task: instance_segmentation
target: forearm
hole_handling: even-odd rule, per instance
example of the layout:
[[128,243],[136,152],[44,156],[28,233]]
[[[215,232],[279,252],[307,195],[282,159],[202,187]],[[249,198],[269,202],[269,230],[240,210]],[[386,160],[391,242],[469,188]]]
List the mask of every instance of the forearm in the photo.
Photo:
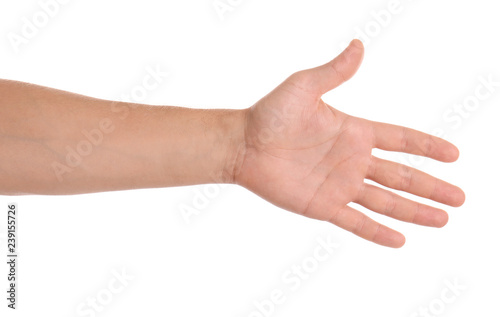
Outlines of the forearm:
[[47,88],[17,82],[0,80],[0,194],[34,193],[39,194],[65,194],[198,184],[219,181],[232,182],[234,163],[237,159],[237,147],[242,143],[244,110],[206,110],[159,106],[150,106],[101,100]]

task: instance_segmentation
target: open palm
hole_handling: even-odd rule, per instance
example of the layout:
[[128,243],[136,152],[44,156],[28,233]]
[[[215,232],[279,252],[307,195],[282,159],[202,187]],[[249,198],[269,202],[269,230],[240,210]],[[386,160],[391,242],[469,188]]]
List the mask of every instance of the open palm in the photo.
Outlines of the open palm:
[[363,47],[360,41],[354,40],[344,52],[327,64],[295,73],[248,110],[246,116],[244,156],[235,176],[235,181],[278,206],[305,216],[330,222],[368,240],[390,247],[401,247],[406,240],[402,234],[376,222],[347,204],[354,202],[374,211],[400,220],[428,226],[443,227],[449,219],[445,211],[412,201],[387,190],[365,183],[366,178],[388,187],[407,192],[453,206],[463,205],[465,197],[463,192],[457,187],[412,168],[371,156],[372,148],[410,153],[430,157],[447,163],[458,159],[458,150],[445,140],[407,128],[367,120],[347,115],[322,102],[322,95],[352,77],[360,65],[363,57]]

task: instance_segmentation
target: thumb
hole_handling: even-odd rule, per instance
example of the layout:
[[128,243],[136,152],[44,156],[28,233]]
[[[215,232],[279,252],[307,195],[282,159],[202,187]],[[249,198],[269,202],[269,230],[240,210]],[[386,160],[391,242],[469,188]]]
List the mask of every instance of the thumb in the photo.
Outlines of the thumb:
[[314,83],[321,94],[321,95],[337,87],[352,77],[356,72],[361,64],[364,53],[364,48],[362,43],[360,40],[354,39],[350,43],[346,49],[331,61],[323,65],[308,70],[313,73]]

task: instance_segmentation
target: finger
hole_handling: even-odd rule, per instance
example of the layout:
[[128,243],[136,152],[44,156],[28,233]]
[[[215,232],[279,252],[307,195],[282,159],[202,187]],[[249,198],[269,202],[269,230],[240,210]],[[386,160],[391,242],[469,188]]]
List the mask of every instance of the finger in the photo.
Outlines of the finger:
[[448,222],[448,215],[445,211],[404,198],[392,192],[369,184],[365,184],[360,192],[360,195],[354,202],[359,204],[371,210],[384,215],[403,221],[426,226],[437,227],[442,227]]
[[361,64],[364,53],[364,48],[362,42],[356,39],[351,41],[348,47],[341,53],[331,61],[321,66],[319,66],[305,71],[313,74],[312,78],[314,79],[312,84],[318,89],[321,95],[337,87],[352,77],[356,72]]
[[378,244],[389,247],[398,248],[404,245],[405,241],[405,237],[400,233],[381,224],[376,222],[359,211],[348,206],[338,210],[329,221],[330,222],[342,228],[351,232],[360,237]]
[[448,205],[457,207],[463,204],[465,200],[465,195],[460,188],[423,172],[405,165],[385,160],[372,156],[371,163],[366,178],[374,181],[384,186],[399,190],[405,191],[415,195],[433,200]]
[[447,141],[438,137],[434,136],[412,129],[400,126],[377,122],[373,122],[374,135],[375,139],[375,147],[383,150],[403,152],[418,155],[429,157],[444,162],[453,162],[459,157],[459,151],[454,145]]

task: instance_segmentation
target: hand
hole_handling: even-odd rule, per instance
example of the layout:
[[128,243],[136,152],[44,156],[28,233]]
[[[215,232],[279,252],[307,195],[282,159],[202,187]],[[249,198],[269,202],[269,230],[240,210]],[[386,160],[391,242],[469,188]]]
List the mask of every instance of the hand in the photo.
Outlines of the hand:
[[388,187],[407,192],[452,206],[461,206],[466,198],[461,189],[413,168],[372,156],[371,152],[373,148],[421,155],[445,162],[455,161],[459,154],[458,149],[448,141],[408,128],[371,121],[347,115],[329,106],[321,99],[322,95],[338,86],[353,76],[361,63],[364,51],[362,43],[355,39],[338,57],[324,65],[295,73],[245,112],[245,150],[235,176],[236,182],[278,206],[301,215],[330,222],[363,238],[385,246],[400,247],[406,242],[402,234],[376,222],[347,204],[353,202],[389,217],[426,226],[441,227],[447,223],[448,216],[445,211],[404,198],[390,191],[365,183],[366,178]]

